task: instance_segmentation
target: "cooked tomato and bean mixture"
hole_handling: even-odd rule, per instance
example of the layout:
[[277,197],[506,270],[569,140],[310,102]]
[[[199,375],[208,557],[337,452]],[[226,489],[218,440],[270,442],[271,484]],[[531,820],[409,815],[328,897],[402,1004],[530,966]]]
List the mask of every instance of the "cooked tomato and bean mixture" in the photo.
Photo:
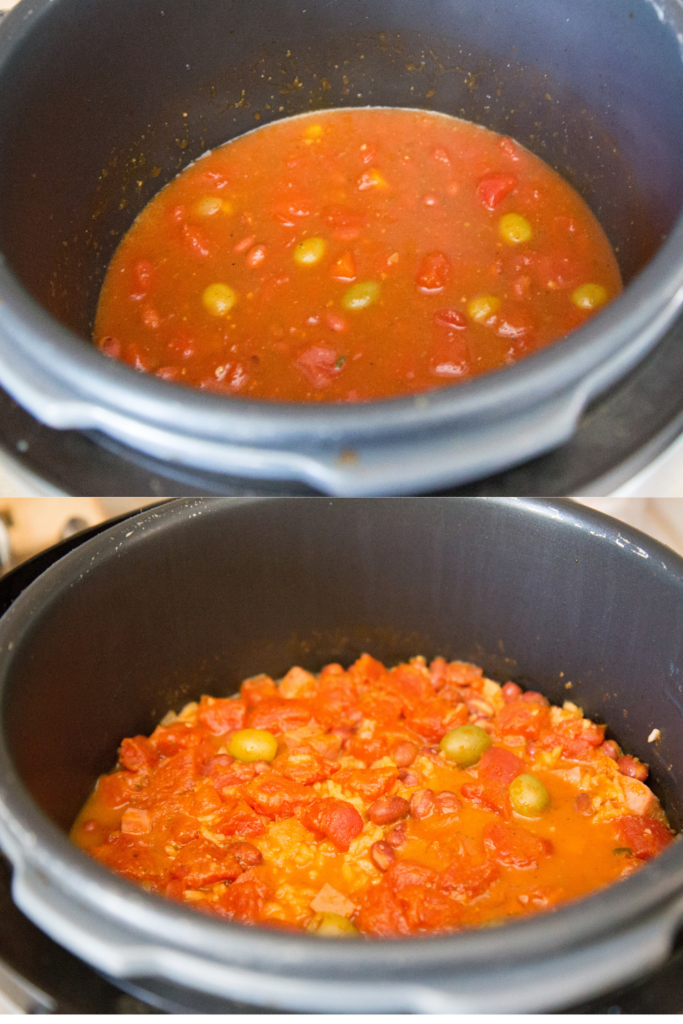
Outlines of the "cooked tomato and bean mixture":
[[571,702],[555,708],[539,693],[521,690],[513,681],[501,686],[470,664],[418,658],[389,670],[365,654],[347,670],[334,663],[317,675],[293,667],[278,685],[265,674],[244,681],[238,698],[204,698],[165,718],[151,735],[123,739],[117,771],[101,777],[73,827],[72,839],[99,862],[148,890],[233,921],[335,936],[395,937],[445,931],[495,922],[552,908],[631,874],[672,842],[673,836],[654,794],[645,784],[647,766],[623,752]]
[[439,388],[511,364],[581,326],[622,290],[617,261],[598,222],[578,194],[547,165],[513,140],[459,119],[417,110],[373,108],[329,111],[285,119],[242,136],[198,160],[159,193],[138,218],[116,251],[104,283],[95,322],[95,342],[102,352],[165,379],[229,395],[289,402],[358,402]]

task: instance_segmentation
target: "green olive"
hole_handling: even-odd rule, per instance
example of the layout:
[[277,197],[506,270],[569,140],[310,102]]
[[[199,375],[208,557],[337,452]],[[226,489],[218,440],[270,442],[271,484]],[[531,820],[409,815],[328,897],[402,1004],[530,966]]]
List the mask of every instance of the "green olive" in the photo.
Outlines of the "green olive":
[[244,729],[234,733],[229,744],[229,753],[238,760],[245,762],[264,761],[271,762],[277,754],[277,740],[269,731],[254,729]]
[[302,266],[312,266],[320,262],[325,254],[327,244],[324,238],[320,237],[309,237],[298,243],[293,252],[293,257],[296,263]]
[[523,774],[516,777],[509,785],[509,793],[513,808],[519,814],[526,817],[537,817],[550,804],[550,796],[546,787],[541,780],[531,774]]
[[350,920],[345,917],[332,912],[325,912],[316,915],[306,927],[307,931],[323,937],[333,937],[346,938],[356,936],[360,933]]
[[346,292],[341,300],[341,304],[347,311],[356,311],[364,309],[376,302],[379,298],[380,290],[379,284],[373,281],[366,281],[353,284]]
[[224,316],[228,314],[237,301],[237,294],[233,288],[226,284],[218,282],[208,286],[204,291],[202,295],[202,301],[204,306],[208,312],[215,316]]
[[450,731],[441,740],[440,747],[446,758],[455,762],[462,768],[467,768],[477,763],[483,754],[492,744],[491,738],[485,730],[475,725],[467,724]]

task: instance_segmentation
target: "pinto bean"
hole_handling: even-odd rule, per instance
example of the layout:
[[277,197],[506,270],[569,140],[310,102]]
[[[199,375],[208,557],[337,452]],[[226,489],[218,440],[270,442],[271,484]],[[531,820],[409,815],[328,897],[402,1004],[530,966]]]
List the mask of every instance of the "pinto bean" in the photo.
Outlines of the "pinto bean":
[[408,838],[406,830],[406,822],[401,822],[386,834],[385,840],[389,845],[395,849],[399,849],[407,842]]
[[417,786],[420,780],[417,774],[409,769],[405,768],[399,769],[398,778],[407,787]]
[[619,769],[620,773],[638,780],[644,783],[648,777],[649,771],[646,765],[630,755],[621,756],[617,761],[617,766]]
[[386,871],[395,859],[395,852],[391,845],[385,841],[380,840],[374,843],[370,848],[369,852],[370,858],[375,866],[382,871]]
[[512,681],[509,681],[503,685],[501,692],[506,703],[510,703],[518,699],[522,693],[522,688]]
[[614,740],[605,740],[598,748],[599,751],[614,760],[618,760],[620,756],[620,749]]
[[378,825],[383,825],[392,824],[407,816],[410,809],[410,805],[407,800],[397,796],[390,796],[388,797],[381,797],[373,802],[369,807],[367,811],[367,815],[370,821]]
[[416,746],[407,740],[398,744],[394,749],[392,754],[394,762],[398,768],[404,768],[410,766],[414,761],[417,756],[418,751]]
[[436,804],[435,794],[430,788],[418,790],[412,794],[410,802],[410,810],[411,816],[418,821],[429,816],[434,812]]
[[251,843],[245,841],[241,841],[231,845],[228,849],[228,852],[233,855],[240,865],[244,868],[255,866],[261,864],[263,857],[260,851]]
[[448,814],[457,813],[462,807],[462,803],[455,793],[448,791],[443,791],[436,795],[436,810],[441,813]]

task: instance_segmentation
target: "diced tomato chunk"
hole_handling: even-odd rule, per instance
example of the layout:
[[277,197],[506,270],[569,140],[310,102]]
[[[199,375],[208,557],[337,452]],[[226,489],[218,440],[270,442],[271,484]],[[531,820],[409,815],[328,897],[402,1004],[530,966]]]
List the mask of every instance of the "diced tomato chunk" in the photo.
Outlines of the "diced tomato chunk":
[[164,896],[169,899],[180,902],[184,902],[184,894],[186,887],[185,882],[181,879],[172,879],[167,884],[163,891]]
[[485,826],[483,834],[485,849],[504,866],[521,869],[536,868],[542,860],[552,854],[553,848],[549,840],[531,833],[524,828],[511,826],[500,823],[490,823]]
[[615,825],[617,834],[620,840],[630,848],[635,856],[646,861],[656,856],[673,841],[673,837],[669,829],[651,817],[631,815],[626,815],[617,819]]
[[177,845],[182,846],[190,842],[199,835],[199,824],[196,819],[188,814],[174,814],[169,817],[165,810],[164,805],[161,805],[163,809],[161,813],[153,814],[154,826],[160,818],[162,827],[167,828],[169,837]]
[[517,181],[515,177],[502,175],[500,176],[488,177],[481,180],[477,188],[477,196],[487,210],[492,211],[509,195],[514,191],[517,185]]
[[456,859],[443,873],[439,881],[439,887],[454,899],[465,901],[475,899],[487,891],[500,875],[500,871],[497,865],[489,861],[485,861],[478,863],[472,863],[462,859]]
[[605,727],[580,719],[570,719],[558,723],[553,729],[546,732],[541,738],[541,743],[544,748],[551,749],[557,746],[561,746],[564,758],[580,760],[589,757],[596,748],[603,742]]
[[278,690],[273,680],[268,675],[260,675],[248,679],[243,682],[240,689],[241,698],[249,708],[253,708],[266,699],[273,698],[278,696]]
[[461,789],[462,795],[476,806],[485,809],[491,810],[507,818],[511,815],[511,806],[507,786],[499,782],[489,779],[485,779],[479,782],[464,783]]
[[437,294],[443,291],[450,278],[452,269],[451,262],[443,252],[435,251],[424,256],[419,267],[416,277],[416,282],[419,290],[426,294]]
[[484,752],[478,764],[478,771],[479,777],[487,778],[508,785],[515,778],[527,771],[527,767],[522,760],[511,752],[501,747],[493,746]]
[[541,733],[547,726],[549,722],[549,710],[541,705],[518,700],[503,707],[498,715],[498,729],[502,735],[518,735],[530,739],[538,739]]
[[122,766],[134,772],[148,772],[157,763],[159,754],[148,738],[141,736],[131,738],[127,738],[122,741],[119,753],[119,761]]
[[215,843],[203,838],[198,838],[184,846],[175,858],[171,871],[171,877],[183,879],[189,888],[201,888],[222,881],[236,879],[243,871],[237,860]]
[[198,745],[203,737],[187,722],[178,722],[168,726],[158,726],[151,735],[150,741],[157,751],[161,754],[168,756],[172,755],[181,750]]
[[127,770],[123,770],[107,775],[101,776],[97,785],[97,795],[108,808],[117,809],[125,806],[138,794],[139,786],[139,776]]
[[312,345],[300,352],[295,361],[296,365],[315,388],[323,388],[330,384],[341,367],[337,367],[338,355],[336,351],[322,345]]
[[350,844],[361,832],[363,828],[363,819],[354,806],[344,801],[329,797],[317,800],[305,809],[301,817],[302,824],[315,834],[321,835],[329,838],[338,849],[344,852],[348,851]]
[[385,875],[386,880],[393,892],[397,893],[407,886],[434,886],[438,877],[437,872],[426,866],[410,860],[396,860],[391,865]]
[[388,672],[386,679],[386,685],[403,696],[409,703],[410,708],[424,701],[434,700],[433,688],[430,677],[426,670],[422,670],[411,665],[401,665]]
[[279,698],[268,698],[260,702],[256,708],[249,713],[247,721],[250,728],[275,732],[286,732],[294,730],[308,724],[311,718],[311,710],[308,704],[295,699],[283,699]]
[[410,717],[410,724],[412,729],[430,743],[438,743],[449,730],[463,724],[467,721],[467,710],[464,706],[462,711],[456,712],[444,701],[432,698],[432,701],[422,701]]
[[335,262],[330,272],[333,279],[344,282],[351,282],[355,280],[356,276],[356,267],[352,252],[346,252]]
[[355,757],[362,761],[368,766],[387,754],[388,750],[388,746],[386,738],[382,732],[376,732],[374,736],[367,738],[353,734],[349,738],[346,747],[346,753],[351,756]]
[[227,888],[225,892],[219,899],[219,908],[227,917],[246,923],[253,923],[259,920],[265,903],[269,895],[269,886],[263,868],[253,867],[238,876]]
[[316,793],[310,787],[306,787],[293,780],[281,776],[273,772],[268,772],[259,776],[251,783],[247,787],[244,792],[245,799],[254,810],[271,818],[279,819],[291,816],[299,808],[314,801]]
[[443,893],[428,887],[420,885],[411,885],[402,888],[397,895],[398,901],[402,908],[410,929],[417,932],[423,931],[436,932],[456,926],[462,918],[463,910],[456,903]]
[[385,666],[378,660],[367,654],[362,654],[349,669],[347,674],[353,683],[375,683],[388,673]]
[[398,778],[398,769],[390,767],[379,767],[381,768],[353,769],[344,769],[336,776],[335,781],[343,789],[360,796],[365,800],[371,802],[382,796],[387,795]]
[[223,807],[212,824],[211,828],[214,832],[225,835],[238,835],[248,837],[254,837],[264,834],[266,830],[266,824],[258,814],[243,800],[238,800],[231,804]]
[[197,765],[197,758],[194,750],[190,749],[181,751],[161,761],[158,766],[149,784],[140,795],[144,797],[144,802],[148,806],[179,794],[189,792],[194,789],[200,777]]
[[384,879],[379,884],[372,886],[365,892],[356,917],[357,926],[365,933],[380,938],[386,938],[410,934],[410,928],[405,916],[404,910],[397,898]]
[[201,818],[211,815],[223,806],[223,800],[213,784],[208,780],[202,784],[198,785],[192,794],[192,810],[195,815]]
[[221,734],[241,729],[244,727],[246,715],[246,704],[242,701],[229,698],[223,698],[217,699],[203,696],[201,700],[197,714],[198,720],[214,734]]
[[396,723],[402,714],[405,704],[405,700],[400,694],[387,691],[381,692],[374,689],[361,695],[358,703],[358,707],[362,713],[363,717],[382,723]]
[[304,748],[300,748],[290,751],[285,757],[278,757],[272,766],[286,777],[304,785],[309,785],[326,780],[339,771],[340,764]]
[[256,776],[256,770],[253,764],[237,762],[230,755],[220,754],[205,759],[201,767],[201,774],[211,779],[216,789],[220,791],[224,788],[249,783]]
[[160,883],[164,873],[164,867],[148,846],[144,845],[144,837],[116,833],[106,843],[90,849],[89,853],[105,866],[133,882],[147,884],[155,887]]
[[352,726],[362,719],[362,714],[358,708],[358,694],[357,689],[347,676],[331,676],[320,680],[318,687],[318,692],[312,703],[312,710],[315,720],[326,729],[347,725]]

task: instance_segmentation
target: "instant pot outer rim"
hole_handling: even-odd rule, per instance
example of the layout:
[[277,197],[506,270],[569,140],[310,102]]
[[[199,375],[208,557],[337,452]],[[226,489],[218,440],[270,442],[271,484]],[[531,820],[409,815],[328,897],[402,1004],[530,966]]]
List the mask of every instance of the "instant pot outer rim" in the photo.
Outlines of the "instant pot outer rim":
[[[39,872],[75,901],[101,913],[102,895],[106,894],[108,920],[128,927],[132,907],[137,917],[133,936],[138,943],[202,954],[210,947],[212,961],[263,970],[273,968],[273,954],[279,971],[298,968],[297,977],[311,978],[324,966],[336,977],[348,978],[350,969],[356,978],[390,979],[405,972],[406,964],[431,971],[472,967],[485,957],[511,966],[530,957],[558,956],[586,942],[597,945],[616,928],[636,922],[649,914],[661,917],[666,940],[672,938],[681,908],[671,920],[672,900],[683,891],[683,843],[677,842],[640,872],[617,884],[553,913],[507,924],[502,928],[443,937],[376,941],[365,944],[322,943],[314,937],[280,934],[206,918],[136,888],[87,858],[33,803],[14,769],[0,732],[0,826],[18,877],[23,868]],[[155,531],[167,529],[200,511],[206,515],[257,501],[271,503],[289,499],[182,498],[142,513],[98,535],[59,560],[29,586],[0,621],[0,700],[11,657],[6,645],[15,634],[15,620],[29,622],[34,609],[44,600],[45,588],[70,585],[90,566],[94,554],[124,545],[133,523],[132,545]],[[571,528],[598,528],[606,542],[624,541],[662,559],[683,585],[683,560],[669,549],[636,530],[568,500],[501,498],[437,498],[430,501],[487,502],[516,514],[549,516]],[[179,935],[183,945],[165,938],[174,931]],[[321,507],[348,499],[324,499]]]
[[[615,302],[572,336],[511,367],[456,385],[415,396],[351,406],[268,403],[208,394],[145,375],[107,359],[69,329],[58,323],[19,283],[0,256],[0,329],[25,350],[38,369],[55,380],[68,400],[58,413],[59,398],[49,414],[63,419],[47,425],[63,428],[97,428],[90,415],[89,406],[105,406],[144,422],[176,430],[180,413],[186,429],[198,436],[257,446],[275,444],[281,449],[307,442],[313,447],[342,441],[345,446],[369,437],[466,426],[476,416],[498,417],[529,405],[530,399],[543,401],[572,389],[571,415],[575,422],[587,402],[624,374],[654,346],[683,303],[683,213],[656,255]],[[58,0],[22,0],[0,24],[0,69],[30,32],[33,23],[56,5]],[[657,6],[660,18],[680,41],[683,36],[683,9],[671,0],[660,0]]]

